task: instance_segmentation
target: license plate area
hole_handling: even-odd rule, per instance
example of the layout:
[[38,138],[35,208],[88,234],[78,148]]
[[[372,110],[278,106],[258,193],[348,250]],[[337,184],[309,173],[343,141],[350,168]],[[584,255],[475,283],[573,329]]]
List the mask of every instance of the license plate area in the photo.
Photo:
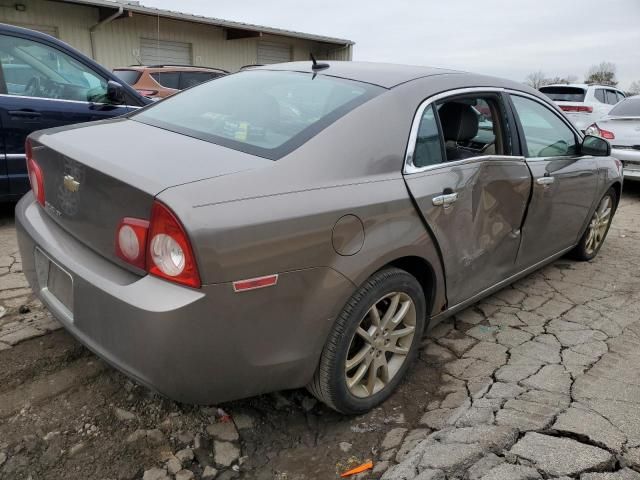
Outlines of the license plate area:
[[37,275],[41,294],[45,300],[67,317],[68,321],[73,321],[73,279],[71,275],[36,246],[35,255],[35,262]]

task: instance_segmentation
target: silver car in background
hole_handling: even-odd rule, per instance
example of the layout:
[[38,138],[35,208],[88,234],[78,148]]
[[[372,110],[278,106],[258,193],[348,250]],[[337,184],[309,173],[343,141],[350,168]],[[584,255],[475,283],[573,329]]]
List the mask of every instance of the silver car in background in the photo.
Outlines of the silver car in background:
[[588,135],[595,135],[606,139],[612,144],[612,156],[623,162],[624,170],[624,179],[640,181],[640,96],[635,96],[626,99],[614,107],[606,116],[589,126],[584,133]]

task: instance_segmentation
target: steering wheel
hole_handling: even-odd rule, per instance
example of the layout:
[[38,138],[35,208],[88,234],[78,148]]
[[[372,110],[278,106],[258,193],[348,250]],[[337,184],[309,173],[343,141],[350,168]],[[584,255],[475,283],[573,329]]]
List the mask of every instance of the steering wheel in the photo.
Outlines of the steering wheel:
[[24,93],[28,95],[32,95],[35,96],[40,92],[41,86],[41,81],[39,77],[35,76],[28,81],[28,82],[25,88]]

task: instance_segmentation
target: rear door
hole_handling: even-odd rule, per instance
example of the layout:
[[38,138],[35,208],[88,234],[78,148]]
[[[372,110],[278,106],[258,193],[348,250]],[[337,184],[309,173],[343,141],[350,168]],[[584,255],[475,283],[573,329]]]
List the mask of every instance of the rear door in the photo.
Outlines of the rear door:
[[6,176],[9,186],[9,195],[20,196],[29,189],[24,153],[24,143],[27,135],[36,130],[76,123],[103,119],[127,113],[130,107],[109,104],[106,97],[107,89],[107,79],[69,54],[52,45],[37,39],[8,35],[0,35],[0,62],[4,79],[0,94],[0,118],[3,128],[6,164]]
[[593,157],[581,155],[579,151],[581,139],[576,132],[560,114],[537,98],[514,93],[510,95],[516,118],[526,160],[533,175],[533,189],[530,203],[522,232],[522,244],[518,257],[518,267],[525,268],[575,245],[582,231],[595,199],[598,182],[597,160]]
[[[529,196],[531,177],[524,158],[518,155],[517,145],[500,92],[481,91],[464,95],[446,94],[423,103],[419,109],[413,124],[405,166],[405,181],[428,226],[436,238],[441,250],[446,276],[448,301],[450,306],[461,303],[513,274],[520,241],[520,230]],[[455,108],[445,107],[447,103],[456,104]],[[444,109],[454,112],[443,116]]]

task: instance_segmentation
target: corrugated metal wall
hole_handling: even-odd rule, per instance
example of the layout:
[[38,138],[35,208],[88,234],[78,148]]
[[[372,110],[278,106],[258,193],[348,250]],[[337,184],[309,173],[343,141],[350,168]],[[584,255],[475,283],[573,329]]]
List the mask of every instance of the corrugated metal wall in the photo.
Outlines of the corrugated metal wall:
[[[221,68],[233,71],[244,65],[257,63],[258,41],[271,42],[290,46],[293,60],[308,60],[311,51],[320,59],[351,60],[351,47],[343,48],[302,39],[273,35],[265,35],[259,38],[226,40],[224,29],[213,26],[145,15],[135,14],[131,17],[116,20],[94,32],[94,39],[97,61],[109,68],[138,64],[140,60],[140,38],[157,39],[191,44],[193,64]],[[0,22],[21,25],[44,26],[57,29],[58,37],[91,57],[92,51],[89,29],[99,21],[99,12],[97,8],[43,0],[20,0],[27,7],[23,13],[8,5],[0,9]]]

